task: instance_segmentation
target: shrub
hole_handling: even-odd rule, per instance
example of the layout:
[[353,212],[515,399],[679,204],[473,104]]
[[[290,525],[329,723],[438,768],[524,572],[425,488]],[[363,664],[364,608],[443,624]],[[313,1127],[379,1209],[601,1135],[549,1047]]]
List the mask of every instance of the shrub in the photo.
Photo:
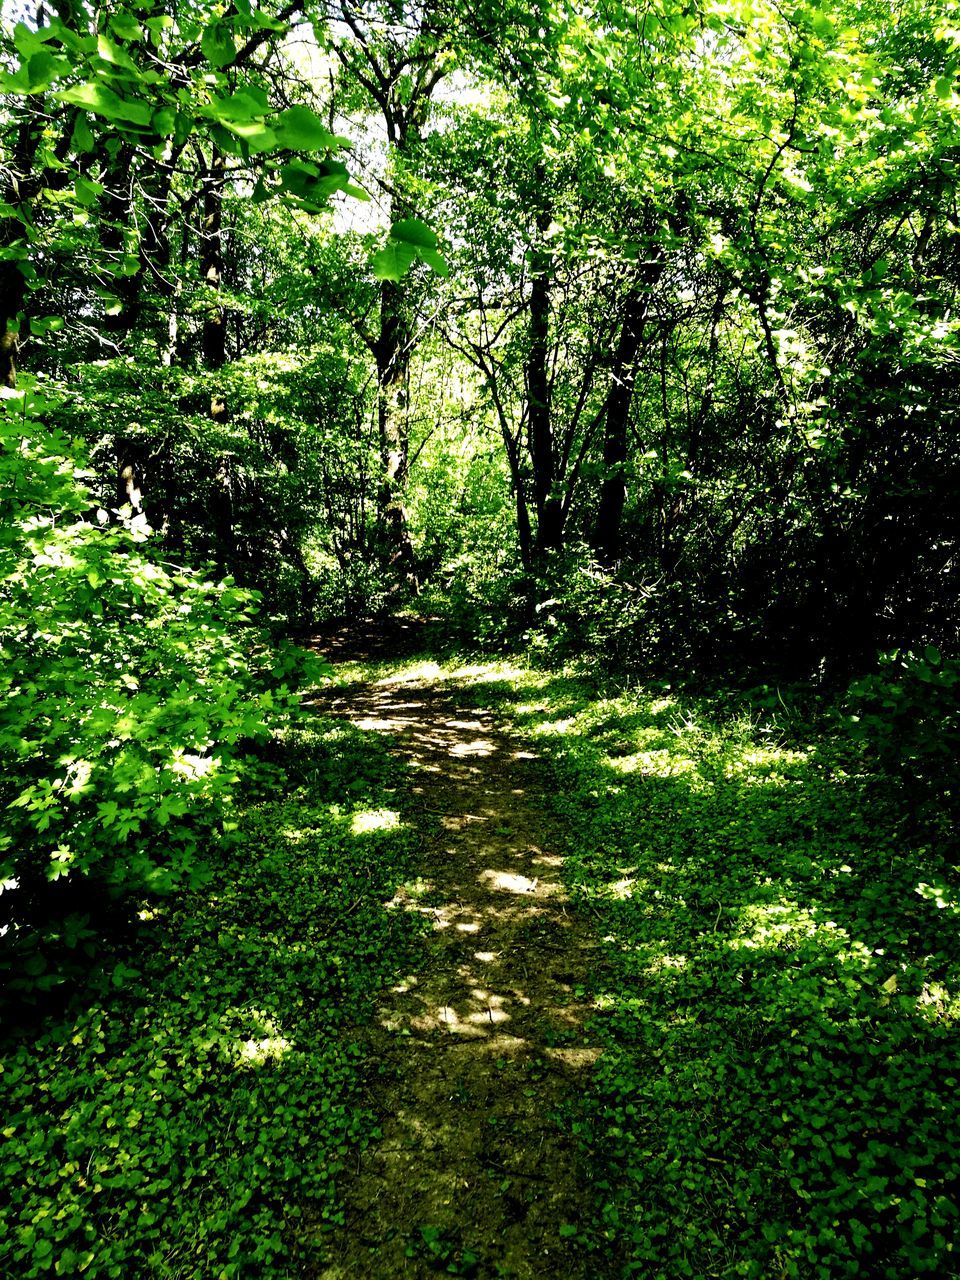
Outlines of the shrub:
[[253,660],[255,595],[152,559],[145,547],[150,532],[142,518],[96,506],[68,441],[41,425],[51,401],[36,384],[4,395],[0,463],[0,760],[0,922],[3,965],[13,970],[13,988],[50,987],[60,980],[64,966],[50,964],[50,946],[93,950],[90,903],[129,891],[167,891],[204,875],[200,847],[227,819],[242,743],[265,734],[270,716],[290,704],[289,688],[273,679],[268,649]]
[[852,684],[848,694],[851,730],[875,756],[884,771],[899,781],[924,809],[930,804],[954,814],[960,801],[960,659],[943,657],[937,649],[929,645],[921,655],[913,652],[884,654],[878,671]]
[[656,622],[652,608],[653,592],[650,587],[604,569],[591,558],[586,548],[573,548],[549,566],[539,585],[542,598],[537,605],[529,637],[532,650],[544,652],[561,661],[571,657],[587,656],[610,670],[636,670],[648,661],[655,646]]

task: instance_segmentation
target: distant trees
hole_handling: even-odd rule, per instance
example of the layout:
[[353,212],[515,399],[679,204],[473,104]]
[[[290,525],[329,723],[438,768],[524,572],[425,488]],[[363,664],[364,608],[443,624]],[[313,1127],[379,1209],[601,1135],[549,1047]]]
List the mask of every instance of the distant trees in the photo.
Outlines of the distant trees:
[[946,493],[957,477],[948,442],[959,408],[946,371],[956,363],[956,217],[947,183],[958,123],[957,52],[946,11],[906,11],[893,29],[885,7],[756,12],[747,28],[712,12],[665,8],[643,19],[609,8],[603,27],[560,24],[537,77],[505,74],[503,57],[488,56],[489,105],[461,111],[431,156],[431,176],[447,186],[436,207],[456,242],[456,279],[472,281],[450,308],[447,336],[483,377],[510,465],[522,562],[535,570],[540,556],[585,544],[600,563],[654,591],[672,652],[708,662],[716,653],[810,669],[822,659],[857,666],[880,648],[956,637],[955,551],[957,530]]
[[436,239],[423,228],[417,235],[415,186],[410,183],[410,168],[423,141],[434,91],[456,63],[450,18],[439,4],[409,5],[341,0],[328,23],[317,32],[341,69],[338,87],[342,108],[366,116],[372,113],[385,143],[385,156],[376,179],[385,216],[402,227],[414,228],[413,239],[393,239],[376,260],[375,267],[380,282],[378,304],[366,339],[376,363],[377,409],[381,475],[378,502],[387,548],[396,572],[410,584],[415,584],[414,550],[410,538],[405,504],[409,465],[410,438],[409,369],[417,339],[411,309],[400,282],[416,258],[415,249],[425,250],[437,269],[446,270],[435,254]]
[[[645,625],[631,621],[636,653],[704,662],[720,653],[811,670],[822,661],[867,664],[878,647],[949,641],[956,634],[955,389],[957,51],[947,10],[906,7],[891,27],[887,5],[840,5],[834,12],[761,6],[743,26],[724,10],[664,5],[642,17],[610,4],[596,21],[503,5],[470,10],[345,3],[320,16],[291,3],[257,11],[85,11],[6,31],[0,376],[15,381],[18,350],[33,371],[83,380],[61,418],[88,436],[115,506],[140,498],[169,553],[204,560],[268,591],[288,617],[340,603],[353,608],[455,580],[506,584],[529,612],[572,574],[590,573],[613,616],[644,599]],[[329,202],[368,195],[378,207],[353,233],[343,213],[331,227]],[[427,492],[459,494],[442,525]],[[513,556],[487,530],[514,526]],[[493,459],[481,485],[474,459]]]

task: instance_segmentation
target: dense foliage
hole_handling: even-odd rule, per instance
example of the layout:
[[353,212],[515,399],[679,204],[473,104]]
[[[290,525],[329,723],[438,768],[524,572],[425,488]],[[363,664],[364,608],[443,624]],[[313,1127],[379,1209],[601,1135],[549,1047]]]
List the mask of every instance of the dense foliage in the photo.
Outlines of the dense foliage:
[[0,539],[0,651],[3,661],[0,731],[3,765],[0,773],[3,963],[12,988],[47,989],[63,980],[63,955],[52,964],[47,949],[92,950],[91,904],[99,897],[194,886],[208,873],[207,852],[228,820],[243,745],[265,737],[296,705],[283,676],[294,677],[302,658],[272,652],[250,627],[253,599],[228,583],[207,583],[196,573],[164,564],[148,554],[146,520],[127,509],[114,525],[86,488],[75,448],[38,421],[51,404],[38,388],[9,392],[4,402],[2,473],[4,519]]
[[210,559],[294,622],[372,609],[424,587],[461,629],[491,637],[506,606],[514,636],[592,574],[607,611],[637,619],[615,643],[617,660],[648,668],[665,661],[805,674],[864,671],[879,651],[955,645],[956,244],[957,34],[949,6],[870,2],[783,11],[771,5],[656,6],[639,25],[614,3],[592,16],[572,6],[547,15],[481,7],[471,14],[347,4],[328,17],[308,9],[70,13],[8,30],[4,246],[4,378],[12,378],[16,347],[30,366],[76,380],[69,430],[88,437],[102,492],[137,497],[172,558]]
[[[593,674],[666,691],[601,698],[584,686],[526,676],[517,718],[546,744],[575,855],[571,884],[608,939],[610,971],[597,988],[607,1053],[574,1119],[604,1194],[583,1246],[614,1240],[630,1275],[910,1276],[956,1273],[957,862],[953,824],[960,816],[960,561],[958,557],[960,21],[954,0],[845,0],[783,7],[772,0],[654,0],[650,5],[267,0],[13,3],[0,14],[0,966],[12,1028],[4,1075],[8,1197],[0,1267],[18,1275],[288,1276],[311,1266],[319,1224],[338,1215],[333,1173],[374,1124],[361,1107],[352,1026],[407,954],[409,937],[383,906],[409,868],[410,831],[351,829],[355,809],[394,813],[391,771],[361,734],[304,725],[300,702],[331,670],[289,643],[348,620],[417,613],[440,645],[524,654],[547,669],[585,661]],[[725,683],[757,710],[747,722],[711,693]],[[425,1256],[448,1265],[440,1237],[424,1237]]]

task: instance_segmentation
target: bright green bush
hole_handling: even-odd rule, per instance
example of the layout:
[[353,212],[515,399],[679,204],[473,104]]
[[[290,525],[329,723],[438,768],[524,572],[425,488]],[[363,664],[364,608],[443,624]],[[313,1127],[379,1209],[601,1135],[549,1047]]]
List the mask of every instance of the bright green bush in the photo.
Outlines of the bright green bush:
[[4,963],[13,968],[13,985],[44,987],[60,980],[43,952],[48,944],[89,944],[89,882],[96,881],[95,898],[129,891],[164,890],[195,882],[205,873],[199,847],[228,817],[240,746],[266,733],[270,717],[290,704],[291,694],[268,673],[273,660],[262,647],[260,659],[251,658],[255,598],[226,582],[215,584],[151,557],[144,545],[150,532],[141,518],[107,511],[93,502],[69,441],[48,432],[40,422],[50,403],[37,386],[5,396],[0,463],[0,870]]

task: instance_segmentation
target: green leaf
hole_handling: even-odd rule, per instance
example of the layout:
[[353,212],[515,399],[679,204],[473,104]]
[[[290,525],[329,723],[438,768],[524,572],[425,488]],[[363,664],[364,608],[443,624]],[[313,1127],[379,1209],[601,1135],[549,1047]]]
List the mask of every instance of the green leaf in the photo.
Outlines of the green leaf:
[[834,22],[829,15],[818,9],[810,9],[806,15],[811,28],[818,37],[825,40],[830,39],[834,32]]
[[292,161],[280,168],[279,173],[284,190],[318,208],[325,208],[330,195],[350,189],[349,177],[346,167],[339,161],[328,160],[318,163]]
[[54,55],[46,51],[42,51],[33,55],[26,65],[26,73],[31,92],[35,92],[45,89],[55,80],[70,71],[71,65],[68,60]]
[[437,235],[419,219],[411,218],[398,221],[393,224],[390,231],[391,239],[415,246],[419,248],[436,249],[439,243]]
[[100,34],[97,38],[97,51],[100,58],[111,66],[130,71],[139,77],[139,70],[128,53],[104,35]]
[[231,64],[236,56],[236,49],[233,37],[229,30],[220,24],[215,23],[206,28],[201,39],[201,50],[208,61],[219,70]]
[[433,249],[425,248],[418,249],[418,257],[437,274],[445,278],[450,274],[449,267],[442,255]]
[[276,133],[261,122],[242,123],[225,121],[222,126],[247,144],[250,153],[256,154],[274,149],[277,144]]
[[0,73],[0,92],[11,94],[29,94],[31,89],[28,71],[25,64],[14,74]]
[[153,112],[152,123],[152,128],[155,133],[161,137],[169,137],[174,131],[176,119],[175,113],[169,108],[163,108]]
[[64,317],[54,316],[39,318],[32,318],[29,323],[30,331],[34,336],[41,336],[49,332],[56,332],[63,328],[64,324]]
[[332,150],[342,145],[344,140],[330,133],[316,114],[308,108],[301,106],[294,106],[281,113],[273,125],[281,145],[290,149],[301,151]]
[[114,34],[121,39],[136,40],[142,39],[143,31],[138,21],[130,13],[120,12],[110,18],[109,25]]
[[214,98],[204,113],[224,123],[230,122],[245,123],[263,119],[270,110],[269,101],[264,92],[249,88],[221,98]]
[[401,242],[391,241],[375,255],[372,265],[374,274],[377,279],[399,281],[418,258],[417,250],[411,245]]
[[14,45],[23,59],[27,59],[43,49],[46,39],[50,39],[50,33],[42,30],[36,30],[19,21],[14,27],[13,36]]
[[147,128],[151,124],[152,112],[151,107],[143,102],[122,99],[110,89],[98,82],[87,82],[53,95],[57,99],[89,110],[111,121],[127,123]]
[[128,966],[121,961],[115,967],[111,975],[111,982],[114,988],[119,988],[125,985],[128,980],[132,978],[136,978],[140,976],[140,971]]
[[244,28],[259,29],[281,32],[288,30],[288,25],[276,19],[271,18],[261,10],[244,12]]
[[77,201],[83,206],[89,208],[96,204],[97,200],[104,190],[103,184],[89,180],[79,175],[75,180],[74,188]]
[[95,141],[86,118],[81,114],[76,121],[73,132],[73,143],[79,152],[87,154],[94,149]]
[[319,170],[315,166],[296,161],[292,161],[282,166],[279,171],[280,180],[284,189],[294,194],[304,196],[308,194],[319,175]]

